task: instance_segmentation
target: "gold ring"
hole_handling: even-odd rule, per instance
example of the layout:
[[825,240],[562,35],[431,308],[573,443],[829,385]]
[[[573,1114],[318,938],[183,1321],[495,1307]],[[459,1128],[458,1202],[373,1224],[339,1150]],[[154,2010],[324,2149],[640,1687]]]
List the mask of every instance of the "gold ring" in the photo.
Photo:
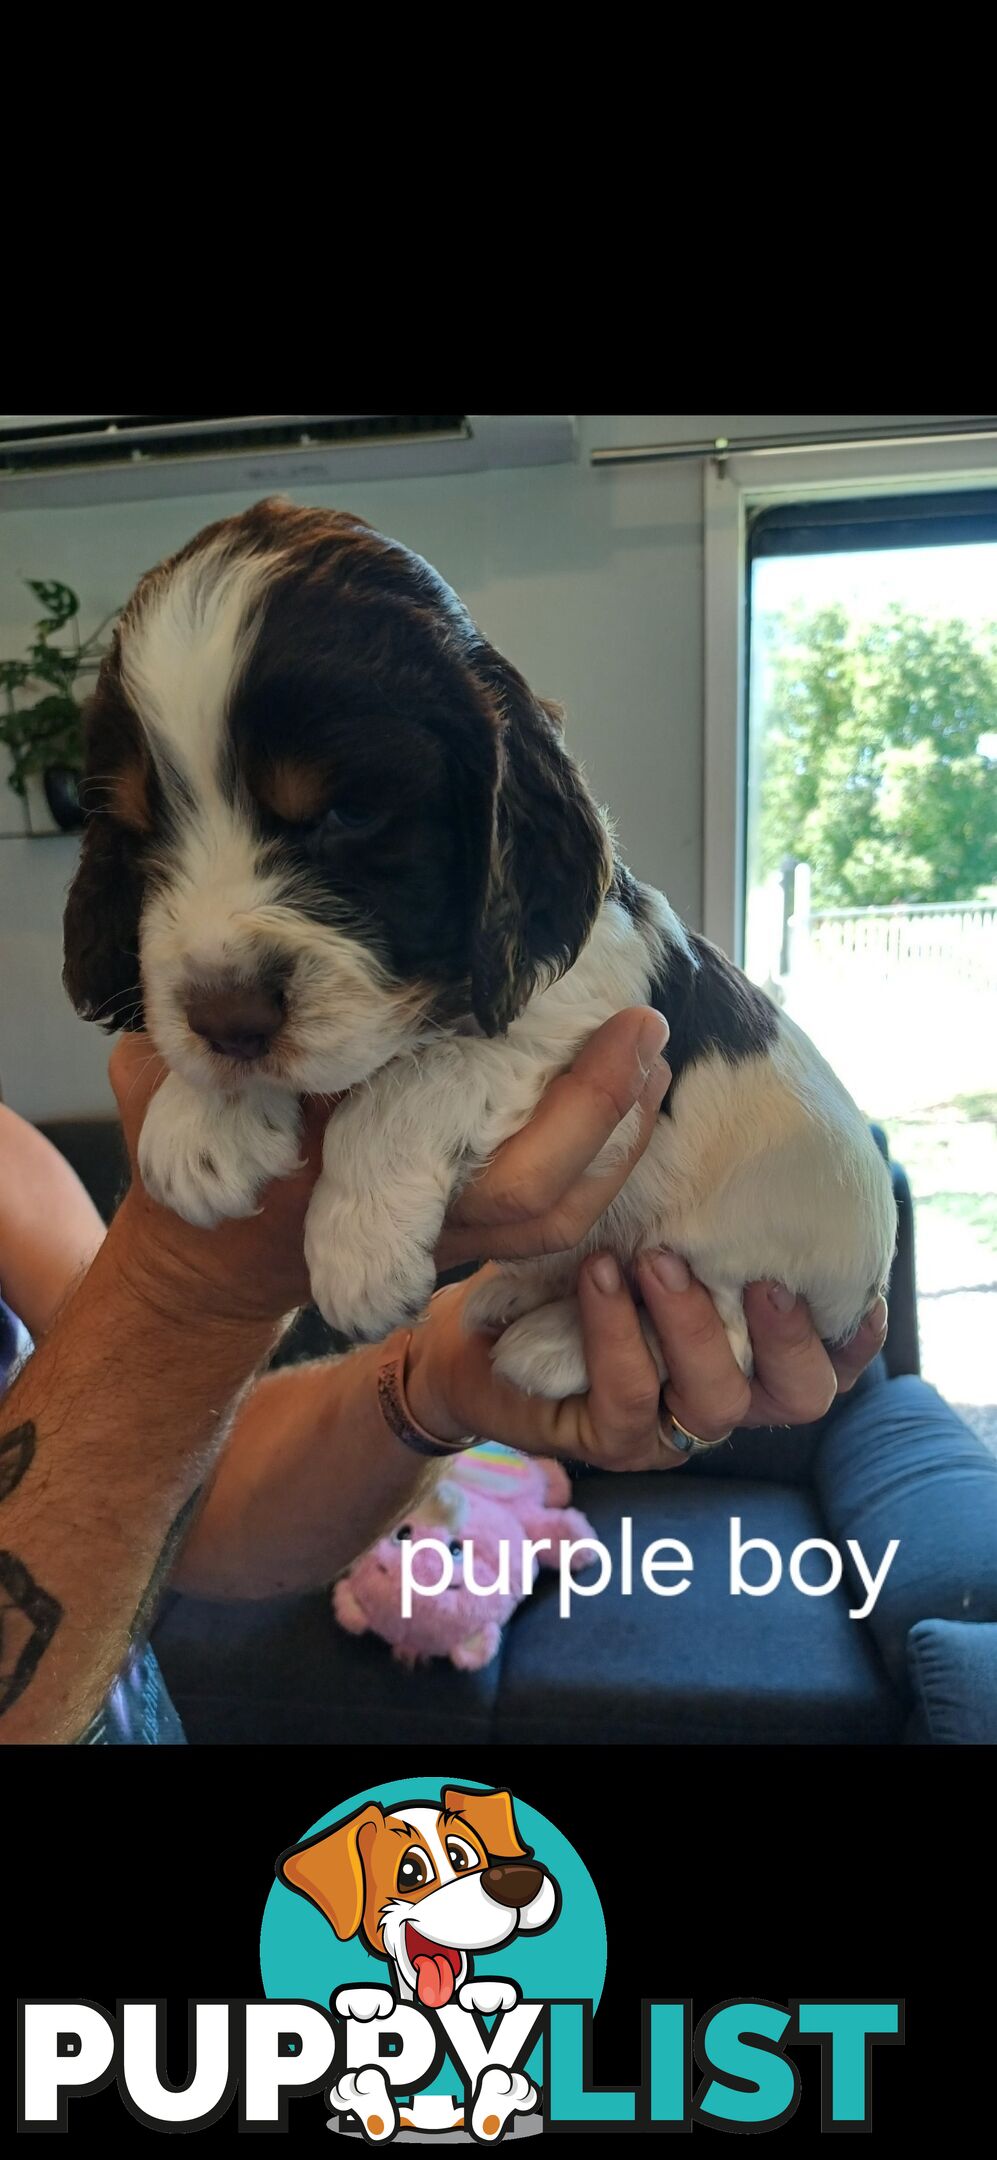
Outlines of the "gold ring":
[[669,1443],[679,1452],[684,1454],[709,1447],[711,1443],[704,1440],[684,1427],[669,1410],[667,1414],[670,1420],[672,1431]]
[[677,1449],[680,1456],[692,1456],[709,1447],[723,1447],[723,1443],[729,1440],[729,1432],[722,1432],[717,1441],[700,1441],[698,1432],[692,1432],[685,1427],[670,1409],[665,1406],[665,1415],[671,1419],[671,1440],[668,1444]]

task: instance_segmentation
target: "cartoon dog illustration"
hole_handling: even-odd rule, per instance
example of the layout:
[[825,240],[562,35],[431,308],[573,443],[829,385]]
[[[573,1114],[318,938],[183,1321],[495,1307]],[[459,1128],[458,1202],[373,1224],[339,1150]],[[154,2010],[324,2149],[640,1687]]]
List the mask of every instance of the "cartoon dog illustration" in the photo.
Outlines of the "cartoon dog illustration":
[[[508,1944],[518,1933],[538,1933],[552,1926],[561,1908],[560,1887],[520,1838],[508,1790],[473,1792],[444,1787],[438,1807],[420,1800],[385,1808],[373,1801],[339,1824],[287,1849],[277,1860],[278,1879],[316,1905],[342,1942],[358,1936],[368,1950],[387,1961],[391,1986],[352,1986],[338,1990],[331,2007],[341,2015],[377,2023],[407,2001],[435,2011],[456,2000],[460,2008],[487,2015],[512,2008],[521,1996],[514,1982],[473,1977],[473,1956]],[[374,2036],[370,2063],[341,2077],[330,2096],[337,2109],[357,2115],[368,2141],[382,2143],[402,2129],[438,2132],[465,2128],[464,2102],[427,2094],[397,2108],[380,2063]],[[521,2072],[496,2065],[493,2058],[477,2080],[471,2112],[471,2134],[489,2143],[499,2139],[511,2117],[537,2107],[538,2090]]]

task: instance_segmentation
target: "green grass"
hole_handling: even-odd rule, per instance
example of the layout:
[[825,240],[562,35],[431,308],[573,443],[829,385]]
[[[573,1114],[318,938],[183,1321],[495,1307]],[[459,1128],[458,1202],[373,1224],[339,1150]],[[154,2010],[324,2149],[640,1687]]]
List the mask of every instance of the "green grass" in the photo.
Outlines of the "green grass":
[[961,1221],[973,1232],[984,1247],[997,1255],[997,1194],[974,1195],[969,1193],[936,1191],[918,1200],[919,1217],[923,1217],[930,1209]]
[[958,1095],[954,1098],[951,1106],[943,1106],[943,1110],[956,1109],[971,1122],[986,1122],[991,1121],[997,1124],[997,1092],[986,1092],[977,1094]]
[[882,1120],[892,1153],[906,1170],[921,1220],[927,1230],[929,1218],[961,1224],[985,1253],[997,1253],[997,1092],[986,1091],[956,1095],[949,1100],[898,1118]]

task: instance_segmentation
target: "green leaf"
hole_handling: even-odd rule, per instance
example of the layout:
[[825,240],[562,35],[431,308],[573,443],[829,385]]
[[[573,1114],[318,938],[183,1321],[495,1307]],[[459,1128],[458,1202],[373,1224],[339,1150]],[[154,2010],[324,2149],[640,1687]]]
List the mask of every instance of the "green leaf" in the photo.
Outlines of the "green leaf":
[[29,579],[25,581],[47,611],[47,619],[53,627],[61,626],[79,612],[79,599],[73,590],[59,581],[41,581]]
[[77,673],[77,660],[75,654],[62,653],[44,646],[36,645],[30,648],[32,658],[29,671],[42,680],[70,683]]

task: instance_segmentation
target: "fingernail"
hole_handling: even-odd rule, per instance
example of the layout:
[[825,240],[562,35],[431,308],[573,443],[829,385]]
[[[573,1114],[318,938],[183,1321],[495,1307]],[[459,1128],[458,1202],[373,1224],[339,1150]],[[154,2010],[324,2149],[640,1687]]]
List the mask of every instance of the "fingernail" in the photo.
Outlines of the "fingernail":
[[868,1330],[875,1335],[884,1335],[888,1325],[888,1305],[884,1296],[880,1295],[876,1300],[866,1316],[865,1325]]
[[669,1023],[662,1014],[655,1012],[653,1016],[649,1015],[642,1024],[638,1038],[638,1055],[643,1065],[648,1065],[652,1059],[662,1053],[669,1039],[670,1033]]
[[620,1290],[622,1282],[620,1271],[615,1259],[610,1254],[601,1254],[593,1263],[590,1270],[591,1276],[597,1287],[605,1294],[613,1294]]
[[646,1104],[656,1101],[660,1103],[672,1081],[672,1070],[663,1056],[655,1060],[641,1092],[640,1100]]
[[691,1278],[690,1270],[684,1260],[672,1251],[665,1249],[651,1252],[644,1256],[652,1271],[663,1286],[671,1292],[683,1292],[690,1286]]
[[796,1294],[791,1292],[786,1286],[778,1282],[771,1282],[768,1287],[768,1297],[775,1310],[781,1315],[785,1315],[792,1311],[797,1302]]

